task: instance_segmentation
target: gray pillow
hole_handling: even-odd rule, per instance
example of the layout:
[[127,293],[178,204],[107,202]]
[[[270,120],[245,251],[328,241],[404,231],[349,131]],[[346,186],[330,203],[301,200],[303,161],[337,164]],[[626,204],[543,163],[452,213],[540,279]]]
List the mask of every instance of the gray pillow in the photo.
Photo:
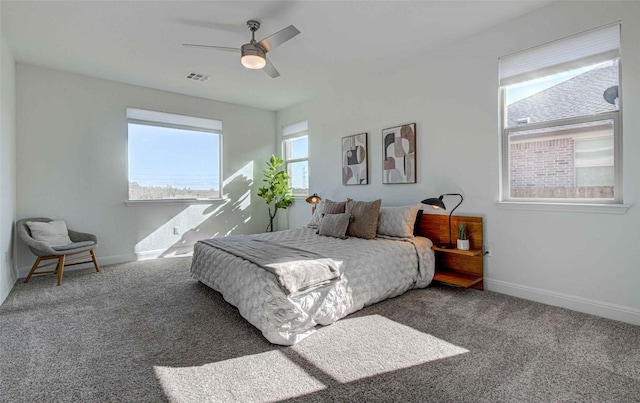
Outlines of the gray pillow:
[[421,204],[415,204],[415,205],[392,207],[381,207],[380,212],[377,233],[381,235],[406,238],[413,238],[414,234],[414,228],[418,211],[420,208]]
[[324,214],[336,214],[345,213],[346,209],[346,201],[341,202],[337,202],[327,199],[325,199],[324,204]]
[[320,221],[318,230],[316,234],[327,236],[344,239],[347,238],[346,233],[350,220],[350,215],[344,213],[339,214],[325,214]]
[[346,213],[352,217],[352,221],[349,225],[347,231],[347,235],[367,239],[373,239],[376,237],[376,233],[381,204],[381,199],[369,202],[359,201],[348,199],[346,205]]

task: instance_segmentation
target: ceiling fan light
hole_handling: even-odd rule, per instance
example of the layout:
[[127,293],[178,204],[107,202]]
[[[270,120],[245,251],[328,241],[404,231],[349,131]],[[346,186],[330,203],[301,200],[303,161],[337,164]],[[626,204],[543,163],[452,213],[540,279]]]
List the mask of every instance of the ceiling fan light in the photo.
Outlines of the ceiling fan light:
[[252,69],[260,69],[264,68],[266,64],[266,60],[263,58],[259,56],[255,55],[245,55],[247,56],[242,56],[241,61],[242,65],[247,68]]
[[253,44],[244,44],[241,49],[241,62],[244,67],[251,69],[261,69],[265,67],[266,63],[265,53],[260,47]]

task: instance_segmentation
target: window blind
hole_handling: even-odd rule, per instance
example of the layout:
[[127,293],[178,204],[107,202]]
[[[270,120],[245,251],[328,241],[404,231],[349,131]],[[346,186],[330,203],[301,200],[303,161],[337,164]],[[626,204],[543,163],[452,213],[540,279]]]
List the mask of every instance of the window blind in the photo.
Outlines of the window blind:
[[218,133],[222,133],[222,121],[218,120],[169,113],[132,108],[127,108],[127,119],[135,121],[146,122],[153,124],[162,124],[174,127],[185,127],[197,129],[204,129]]
[[296,135],[300,135],[307,131],[308,131],[308,121],[302,121],[283,126],[283,137],[286,137]]
[[530,80],[548,75],[610,60],[620,57],[620,22],[614,24],[577,34],[500,58],[499,63],[500,85],[504,86]]

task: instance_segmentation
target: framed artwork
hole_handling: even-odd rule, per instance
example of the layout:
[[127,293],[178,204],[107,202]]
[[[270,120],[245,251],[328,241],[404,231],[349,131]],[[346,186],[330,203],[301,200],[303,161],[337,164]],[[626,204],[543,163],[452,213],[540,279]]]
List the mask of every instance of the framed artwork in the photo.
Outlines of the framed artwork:
[[416,183],[416,124],[413,123],[390,128],[382,130],[383,148],[383,184],[390,184]]
[[364,185],[368,184],[368,157],[367,132],[359,134],[348,136],[342,138],[342,181],[343,185]]

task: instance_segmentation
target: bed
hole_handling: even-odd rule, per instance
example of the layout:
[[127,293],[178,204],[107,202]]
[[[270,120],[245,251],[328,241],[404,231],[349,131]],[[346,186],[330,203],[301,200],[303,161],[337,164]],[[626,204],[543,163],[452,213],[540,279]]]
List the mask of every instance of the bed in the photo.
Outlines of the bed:
[[[319,325],[328,325],[366,306],[402,294],[411,289],[426,287],[432,280],[434,273],[434,258],[431,241],[424,237],[393,237],[377,234],[374,239],[364,239],[352,236],[345,239],[320,235],[317,228],[302,228],[261,234],[228,236],[222,244],[220,239],[202,240],[195,243],[191,271],[193,278],[221,293],[225,300],[236,307],[244,318],[261,331],[265,338],[273,344],[293,345],[313,333]],[[237,245],[277,247],[274,256],[290,250],[292,254],[301,253],[305,256],[315,256],[328,259],[339,272],[334,278],[326,278],[315,287],[284,287],[279,277],[262,261],[254,261]],[[288,258],[286,264],[299,259]],[[262,255],[261,249],[256,249],[256,255]]]

